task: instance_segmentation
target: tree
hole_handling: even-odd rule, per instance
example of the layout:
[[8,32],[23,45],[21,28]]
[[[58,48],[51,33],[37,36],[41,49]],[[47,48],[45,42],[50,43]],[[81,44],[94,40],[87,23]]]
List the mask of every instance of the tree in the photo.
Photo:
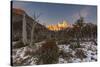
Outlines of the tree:
[[87,23],[84,27],[83,29],[83,33],[87,35],[84,36],[88,39],[93,39],[97,37],[97,25],[91,23]]
[[35,40],[34,39],[34,33],[37,22],[39,22],[39,20],[37,20],[40,16],[42,14],[36,15],[35,12],[33,17],[34,21],[32,25],[31,35],[31,39],[30,46],[32,46],[32,43],[33,45]]
[[40,55],[38,60],[37,64],[54,64],[58,62],[59,55],[59,51],[58,47],[56,43],[56,41],[51,40],[47,40],[43,45],[42,43],[42,47],[41,45],[39,52],[40,50],[39,55]]
[[82,37],[82,32],[81,31],[84,26],[84,18],[82,17],[80,17],[73,26],[74,28],[73,29],[75,33],[75,35],[76,41],[78,46],[80,46],[80,42],[79,42]]
[[26,14],[24,12],[23,16],[23,20],[22,31],[22,41],[24,44],[25,46],[27,43],[27,38],[26,25],[26,17],[25,19]]

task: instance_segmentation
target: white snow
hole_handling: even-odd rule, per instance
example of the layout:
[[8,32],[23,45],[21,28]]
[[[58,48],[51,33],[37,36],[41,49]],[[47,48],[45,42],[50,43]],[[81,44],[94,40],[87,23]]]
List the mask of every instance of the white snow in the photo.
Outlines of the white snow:
[[[39,59],[35,56],[33,56],[25,53],[32,53],[30,54],[36,53],[36,51],[42,46],[40,45],[46,42],[44,41],[36,43],[35,44],[34,46],[27,46],[20,48],[18,48],[14,49],[16,48],[12,49],[13,56],[12,54],[13,62],[14,63],[20,63],[23,65],[26,65],[24,64],[29,65],[27,64],[31,65],[35,65],[37,60]],[[23,61],[26,60],[27,58],[27,62],[21,63]],[[13,44],[16,44],[18,42],[13,42]]]
[[[71,48],[69,48],[70,45],[58,45],[59,48],[59,50],[63,50],[65,53],[70,52],[74,56],[68,60],[64,60],[63,58],[60,58],[60,60],[61,62],[59,62],[60,64],[61,62],[65,63],[64,62],[66,63],[66,62],[71,62],[71,63],[78,63],[78,62],[92,62],[97,60],[97,46],[96,45],[95,46],[93,42],[83,42],[83,43],[81,43],[81,46],[85,46],[83,48],[80,48],[81,49],[83,50],[86,56],[86,58],[83,58],[83,59],[77,58],[75,57],[75,54],[76,53],[75,50],[72,50]],[[78,48],[79,49],[79,48]]]
[[[27,59],[27,62],[24,63],[22,63],[23,66],[24,64],[30,64],[30,65],[32,64],[32,65],[36,63],[37,58],[33,56],[33,57],[31,55],[25,55],[28,50],[29,52],[34,52],[34,49],[31,48],[26,46],[26,47],[23,47],[18,49],[13,49],[13,52],[14,53],[12,57],[13,57],[13,61],[14,63],[19,63],[19,60],[20,62],[24,60]],[[15,52],[15,53],[14,52]]]
[[82,62],[81,61],[81,59],[77,58],[78,59],[74,59],[73,62],[74,63]]
[[[91,42],[85,42],[81,43],[81,46],[84,46],[80,48],[77,48],[83,50],[85,55],[86,55],[86,58],[80,59],[82,58],[77,58],[75,54],[76,53],[74,49],[73,51],[70,47],[69,49],[70,45],[70,44],[65,45],[67,44],[64,44],[58,45],[59,51],[64,51],[64,53],[68,53],[68,52],[72,54],[72,57],[67,60],[62,57],[59,57],[58,61],[59,59],[58,63],[70,63],[68,62],[72,63],[85,62],[92,62],[97,61],[97,45],[93,45],[95,44]],[[36,65],[36,61],[39,59],[37,57],[29,55],[26,55],[27,50],[28,51],[32,53],[36,52],[36,50],[37,50],[42,46],[40,45],[46,42],[44,40],[43,42],[35,43],[35,47],[31,47],[27,46],[20,48],[15,49],[15,48],[11,51],[13,51],[13,56],[12,54],[13,59],[13,63],[22,63],[20,62],[27,59],[27,62],[25,62],[21,65],[25,64],[28,65],[26,64],[32,65]]]
[[66,63],[68,62],[64,59],[63,58],[59,58],[59,63]]
[[58,45],[59,49],[59,50],[63,50],[65,52],[70,52],[72,49],[69,48],[70,45]]

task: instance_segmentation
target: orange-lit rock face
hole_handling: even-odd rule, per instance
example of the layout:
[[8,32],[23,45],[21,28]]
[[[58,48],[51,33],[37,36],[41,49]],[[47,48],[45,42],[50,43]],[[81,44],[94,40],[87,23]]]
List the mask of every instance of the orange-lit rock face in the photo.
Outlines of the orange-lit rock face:
[[55,25],[51,24],[53,25],[48,25],[47,27],[49,30],[56,31],[62,30],[67,28],[71,26],[65,21],[61,22],[63,23],[59,23]]
[[13,12],[17,14],[22,15],[24,12],[25,14],[24,10],[19,9],[15,8],[13,8]]

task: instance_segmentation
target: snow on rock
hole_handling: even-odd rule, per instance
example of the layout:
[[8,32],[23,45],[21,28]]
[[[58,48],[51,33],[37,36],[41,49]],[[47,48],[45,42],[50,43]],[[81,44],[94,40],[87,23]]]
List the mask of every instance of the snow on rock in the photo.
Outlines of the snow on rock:
[[65,52],[70,52],[72,49],[69,48],[70,45],[58,45],[59,49],[59,50],[63,50]]
[[97,46],[93,44],[95,43],[92,42],[85,42],[79,45],[84,46],[85,49],[95,51],[97,50]]
[[59,63],[66,63],[68,62],[64,59],[63,58],[59,58]]
[[34,64],[35,65],[38,59],[37,57],[32,57],[31,60],[32,62],[29,64],[33,65]]
[[76,58],[72,60],[72,63],[77,63],[82,61],[80,60],[82,59]]

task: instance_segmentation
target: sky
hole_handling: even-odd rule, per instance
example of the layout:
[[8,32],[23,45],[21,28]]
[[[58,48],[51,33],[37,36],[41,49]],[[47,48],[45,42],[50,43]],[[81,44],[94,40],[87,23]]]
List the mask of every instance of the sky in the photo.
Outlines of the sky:
[[97,24],[97,7],[92,5],[82,5],[68,4],[60,4],[54,3],[56,4],[52,3],[47,3],[33,2],[18,1],[13,1],[12,7],[15,8],[19,8],[23,10],[30,16],[33,18],[34,18],[34,12],[36,15],[40,14],[40,17],[36,20],[39,20],[39,23],[48,25],[53,24],[57,24],[59,22],[63,22],[61,21],[65,20],[70,24],[76,23],[74,22],[80,17],[79,15],[81,15],[83,17],[84,17],[85,22],[88,23],[90,22],[94,24]]

